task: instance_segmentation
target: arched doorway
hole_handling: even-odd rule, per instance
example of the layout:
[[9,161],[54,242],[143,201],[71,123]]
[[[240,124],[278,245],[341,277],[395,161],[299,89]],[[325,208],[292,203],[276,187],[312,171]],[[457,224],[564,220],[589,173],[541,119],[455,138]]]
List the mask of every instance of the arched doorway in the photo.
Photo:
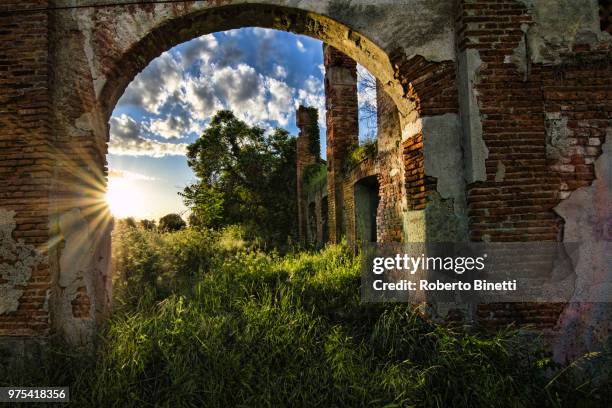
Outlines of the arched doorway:
[[[420,118],[422,114],[436,114],[421,102],[418,90],[404,74],[429,78],[433,66],[444,75],[454,71],[453,36],[441,30],[430,38],[439,45],[443,44],[434,60],[449,60],[443,63],[421,62],[414,73],[405,68],[406,52],[420,52],[422,41],[412,48],[394,43],[399,40],[407,45],[411,28],[402,29],[404,21],[388,12],[403,9],[391,5],[385,15],[376,17],[379,28],[393,20],[397,23],[387,30],[379,31],[365,20],[359,7],[345,10],[333,6],[332,2],[302,2],[298,10],[285,1],[263,4],[247,4],[228,1],[220,5],[200,2],[175,5],[150,5],[85,9],[74,14],[58,14],[54,24],[56,78],[62,78],[53,89],[55,116],[56,148],[63,153],[55,166],[57,176],[51,190],[52,201],[56,204],[52,213],[53,241],[62,244],[49,246],[51,275],[56,277],[50,302],[51,328],[73,343],[90,343],[98,319],[108,311],[111,290],[109,268],[109,229],[101,199],[105,184],[105,164],[111,112],[128,83],[155,57],[175,45],[208,33],[252,26],[290,31],[320,39],[364,66],[376,77],[392,111],[396,111],[395,140],[379,148],[381,164],[381,190],[385,192],[385,212],[403,213],[413,230],[422,231],[426,220],[421,207],[407,205],[404,171],[406,143],[415,140],[410,149],[422,150]],[[427,26],[436,31],[436,21],[453,21],[452,8],[434,5]],[[419,162],[410,182],[416,196],[424,183],[423,163]],[[71,252],[88,253],[81,266],[73,267],[68,258],[71,244],[76,246]],[[400,240],[406,229],[399,220],[388,235]],[[452,79],[428,96],[432,99],[456,86]],[[449,98],[447,111],[458,111],[458,100]],[[457,130],[451,125],[440,133],[452,133]],[[407,238],[421,240],[421,236],[411,235]],[[428,7],[415,1],[415,7]],[[335,211],[330,200],[329,211]],[[368,38],[376,38],[381,46]],[[448,120],[455,124],[455,115]],[[68,273],[69,284],[63,280]]]

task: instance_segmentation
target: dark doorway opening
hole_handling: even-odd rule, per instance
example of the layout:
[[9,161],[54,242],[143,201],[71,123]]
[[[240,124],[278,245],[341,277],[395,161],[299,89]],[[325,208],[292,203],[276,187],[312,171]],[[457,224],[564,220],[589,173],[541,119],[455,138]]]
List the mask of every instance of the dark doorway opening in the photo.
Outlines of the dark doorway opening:
[[354,186],[355,206],[356,228],[356,240],[363,242],[377,242],[377,221],[376,223],[378,205],[380,200],[379,193],[379,185],[377,176],[369,176],[358,181]]

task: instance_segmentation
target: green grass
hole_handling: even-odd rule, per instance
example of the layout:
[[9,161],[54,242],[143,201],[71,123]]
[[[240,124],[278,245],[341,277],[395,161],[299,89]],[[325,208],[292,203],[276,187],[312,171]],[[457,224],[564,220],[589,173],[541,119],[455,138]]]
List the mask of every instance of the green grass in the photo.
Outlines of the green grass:
[[474,331],[457,331],[425,321],[404,304],[361,304],[359,293],[359,259],[350,256],[344,245],[329,246],[320,252],[302,252],[282,256],[254,251],[234,230],[224,233],[186,231],[164,234],[122,227],[115,235],[116,298],[117,310],[102,330],[95,356],[67,352],[63,347],[48,352],[23,370],[0,373],[0,385],[70,385],[73,405],[127,407],[297,407],[308,406],[331,407],[490,407],[603,406],[610,383],[575,383],[576,367],[560,372],[533,342],[512,329],[489,335]]

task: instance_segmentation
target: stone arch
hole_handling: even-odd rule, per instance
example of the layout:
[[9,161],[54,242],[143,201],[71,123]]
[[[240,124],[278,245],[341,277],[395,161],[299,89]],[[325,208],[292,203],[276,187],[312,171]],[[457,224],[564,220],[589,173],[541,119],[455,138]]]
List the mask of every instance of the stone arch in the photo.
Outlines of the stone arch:
[[[68,8],[44,13],[49,37],[48,42],[39,46],[47,55],[42,71],[46,72],[44,127],[36,133],[47,147],[38,177],[46,177],[48,200],[40,205],[40,213],[47,221],[40,224],[40,236],[26,235],[26,244],[38,240],[43,258],[40,267],[48,285],[34,306],[41,316],[27,335],[45,336],[54,333],[75,344],[91,344],[97,321],[106,313],[110,304],[110,224],[103,221],[106,211],[103,195],[105,185],[110,113],[127,85],[152,59],[173,46],[203,34],[248,26],[254,26],[284,30],[317,38],[339,50],[366,67],[378,80],[386,96],[399,113],[397,129],[398,140],[382,149],[386,156],[383,175],[393,181],[385,180],[385,190],[405,203],[404,176],[404,142],[420,132],[417,121],[422,114],[437,114],[422,107],[419,101],[439,98],[429,79],[431,71],[448,73],[455,68],[454,8],[451,3],[414,0],[382,5],[375,1],[354,3],[334,0],[263,0],[248,2],[233,0],[155,4],[134,4],[88,7],[71,10],[69,0],[57,0],[54,5]],[[0,317],[0,323],[9,328],[0,333],[13,335],[11,324],[27,322],[25,313]],[[85,248],[89,255],[76,265],[70,263],[69,256]],[[413,65],[416,54],[428,59]],[[18,210],[20,198],[9,204]],[[32,290],[41,291],[34,281]],[[454,99],[451,91],[445,98]]]
[[397,79],[389,57],[380,47],[363,35],[344,24],[321,14],[303,9],[269,4],[252,3],[228,5],[194,11],[174,16],[153,29],[103,67],[104,78],[99,97],[100,107],[103,117],[109,118],[112,110],[128,85],[136,75],[146,67],[150,61],[172,47],[202,35],[245,27],[259,27],[291,32],[312,37],[332,46],[367,68],[380,82],[385,90],[392,98],[400,111],[406,113],[414,108],[412,99],[404,98],[404,90]]

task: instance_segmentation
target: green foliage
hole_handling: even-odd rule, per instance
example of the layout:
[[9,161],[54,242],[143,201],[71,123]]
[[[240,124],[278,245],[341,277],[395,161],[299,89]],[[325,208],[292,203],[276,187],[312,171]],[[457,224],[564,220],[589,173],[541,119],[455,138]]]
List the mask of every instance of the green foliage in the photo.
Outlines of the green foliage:
[[130,228],[136,228],[137,226],[137,224],[134,218],[132,217],[125,217],[127,218],[120,219],[118,220],[118,224],[120,224]]
[[303,175],[303,180],[305,185],[307,189],[313,189],[321,186],[326,183],[327,177],[327,167],[325,163],[319,162],[315,162],[317,163],[312,163],[305,167]]
[[156,228],[156,222],[153,220],[143,219],[140,221],[140,225],[143,229],[148,230],[155,230]]
[[187,186],[181,194],[187,207],[191,209],[191,213],[189,217],[189,223],[191,227],[198,228],[217,228],[223,224],[223,211],[224,197],[223,193],[214,187],[203,183]]
[[159,219],[159,227],[160,231],[165,232],[169,232],[178,231],[186,227],[186,223],[185,222],[180,215],[176,214],[168,214]]
[[[329,246],[319,253],[294,253],[284,256],[249,250],[242,227],[232,227],[224,232],[186,230],[167,234],[128,228],[114,237],[118,292],[115,297],[123,302],[102,332],[96,356],[70,354],[64,348],[44,354],[19,371],[0,367],[0,385],[69,385],[73,406],[159,407],[226,406],[280,407],[309,406],[340,407],[370,406],[381,407],[507,407],[606,406],[612,388],[609,380],[600,378],[597,383],[579,363],[562,370],[550,363],[533,340],[512,329],[490,334],[466,330],[453,330],[424,320],[406,304],[361,304],[359,258],[350,257],[346,246]],[[608,354],[598,356],[603,365],[611,363]],[[158,285],[170,285],[160,294]],[[175,286],[174,281],[190,282]],[[586,374],[576,381],[578,372]]]
[[129,228],[118,224],[113,231],[113,259],[115,306],[122,310],[137,306],[144,298],[153,301],[162,299],[172,293],[189,288],[202,273],[210,268],[214,253],[217,249],[215,244],[218,234],[211,231],[186,229],[171,233],[162,233],[155,230],[147,230],[143,228]]
[[318,123],[318,109],[314,107],[307,107],[306,109],[308,112],[310,124],[307,126],[306,130],[308,135],[309,147],[311,153],[317,160],[321,157],[320,134],[320,129]]
[[345,164],[345,171],[349,171],[357,165],[364,160],[369,159],[375,158],[378,152],[377,147],[377,139],[371,139],[365,141],[348,155]]
[[296,234],[296,141],[284,129],[276,129],[267,136],[263,129],[250,126],[239,120],[229,111],[218,111],[202,136],[188,147],[188,162],[199,181],[182,192],[185,203],[192,211],[194,224],[200,227],[209,227],[216,228],[236,224],[245,224],[252,228],[257,228],[267,241],[277,245],[283,245],[287,238]]

